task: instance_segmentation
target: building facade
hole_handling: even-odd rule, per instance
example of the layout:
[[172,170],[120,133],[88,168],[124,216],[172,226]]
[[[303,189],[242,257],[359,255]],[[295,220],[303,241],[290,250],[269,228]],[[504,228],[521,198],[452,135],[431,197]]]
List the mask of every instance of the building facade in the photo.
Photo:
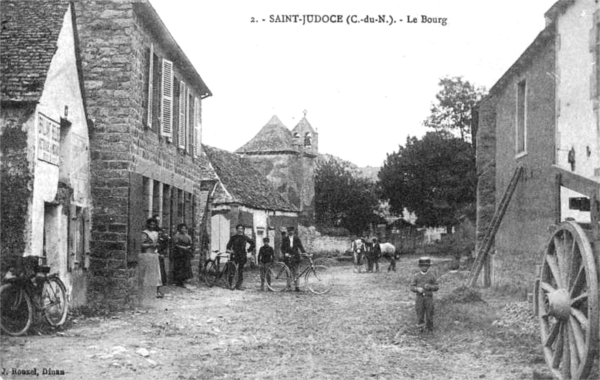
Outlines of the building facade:
[[71,306],[79,306],[86,302],[89,276],[87,271],[90,266],[90,218],[92,206],[88,122],[82,88],[81,61],[77,53],[76,20],[72,7],[68,2],[54,0],[22,1],[2,0],[2,28],[0,32],[1,99],[0,116],[1,166],[1,234],[2,238],[1,267],[2,277],[10,267],[17,271],[22,256],[38,256],[51,268],[51,273],[58,273],[66,286]]
[[254,138],[235,152],[250,160],[258,169],[272,184],[278,192],[286,197],[300,212],[300,223],[307,226],[313,224],[315,208],[315,171],[318,154],[318,134],[305,117],[291,131],[281,122],[277,116],[273,116]]
[[85,88],[89,116],[92,121],[90,149],[92,162],[92,194],[94,201],[90,250],[90,300],[99,305],[110,307],[137,302],[137,256],[141,249],[140,242],[146,219],[155,215],[159,216],[162,229],[172,232],[178,223],[187,222],[194,240],[194,249],[199,250],[200,226],[206,207],[204,202],[211,187],[205,185],[206,158],[201,149],[201,116],[203,100],[212,94],[148,1],[110,0],[105,1],[77,0],[75,5]]
[[205,151],[218,179],[216,186],[210,198],[211,204],[211,220],[210,224],[211,238],[211,251],[225,252],[227,243],[232,235],[236,233],[235,228],[238,224],[244,225],[246,235],[256,241],[257,249],[262,245],[262,239],[268,237],[271,245],[278,253],[280,248],[282,233],[289,227],[298,228],[298,209],[273,188],[263,174],[259,172],[248,158],[216,148],[204,146]]

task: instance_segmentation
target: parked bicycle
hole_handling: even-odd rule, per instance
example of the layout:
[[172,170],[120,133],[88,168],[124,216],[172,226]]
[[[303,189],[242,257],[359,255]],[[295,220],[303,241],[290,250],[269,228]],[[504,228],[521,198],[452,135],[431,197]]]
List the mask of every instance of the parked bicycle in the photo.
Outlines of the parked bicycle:
[[[307,257],[310,264],[300,271],[296,278],[298,280],[304,277],[305,285],[313,294],[324,294],[329,292],[332,288],[335,282],[335,277],[332,271],[327,267],[323,265],[314,265],[313,254],[301,254],[302,257]],[[295,282],[290,270],[284,262],[274,262],[271,266],[267,274],[267,286],[274,291],[282,291],[291,288],[292,282]]]
[[[237,265],[233,261],[229,260],[231,256],[229,252],[225,253],[221,253],[215,250],[216,256],[214,259],[208,259],[205,264],[203,275],[205,283],[210,287],[214,286],[218,280],[221,280],[225,287],[231,290],[235,288],[237,280],[237,274],[238,270]],[[221,258],[228,260],[221,266]]]
[[[26,334],[36,319],[34,312],[41,313],[46,321],[52,326],[56,327],[64,324],[67,318],[68,306],[67,295],[65,286],[56,273],[50,274],[50,266],[35,264],[29,274],[15,276],[10,270],[3,279],[0,288],[0,327],[2,332],[12,336],[18,336]],[[37,258],[40,262],[43,258]]]

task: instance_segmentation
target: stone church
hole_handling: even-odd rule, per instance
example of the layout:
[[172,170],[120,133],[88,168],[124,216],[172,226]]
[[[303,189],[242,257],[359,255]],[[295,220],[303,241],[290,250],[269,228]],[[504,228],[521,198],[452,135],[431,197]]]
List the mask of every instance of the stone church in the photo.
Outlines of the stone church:
[[318,154],[318,134],[308,121],[305,114],[298,124],[291,131],[279,120],[278,116],[273,116],[265,126],[247,143],[238,149],[237,153],[253,162],[256,168],[271,182],[278,192],[286,197],[300,212],[300,223],[307,226],[313,224],[315,208],[315,171]]

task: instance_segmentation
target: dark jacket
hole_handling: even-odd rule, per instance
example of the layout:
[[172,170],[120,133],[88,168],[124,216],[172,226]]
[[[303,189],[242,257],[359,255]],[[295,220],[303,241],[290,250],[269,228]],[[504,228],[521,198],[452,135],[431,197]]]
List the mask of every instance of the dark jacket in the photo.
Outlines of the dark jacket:
[[281,250],[282,254],[291,254],[291,261],[295,263],[300,263],[300,253],[304,253],[306,252],[302,245],[301,241],[297,236],[293,236],[293,240],[290,246],[290,237],[286,236],[282,241]]
[[274,251],[272,247],[271,246],[267,246],[265,245],[260,248],[258,255],[258,262],[262,264],[270,263],[274,261]]
[[[247,252],[253,251],[255,247],[254,241],[245,235],[240,235],[236,234],[231,237],[226,247],[227,250],[231,250],[233,252],[232,259],[235,262],[241,264],[246,263],[247,259]],[[250,245],[246,250],[246,244]]]

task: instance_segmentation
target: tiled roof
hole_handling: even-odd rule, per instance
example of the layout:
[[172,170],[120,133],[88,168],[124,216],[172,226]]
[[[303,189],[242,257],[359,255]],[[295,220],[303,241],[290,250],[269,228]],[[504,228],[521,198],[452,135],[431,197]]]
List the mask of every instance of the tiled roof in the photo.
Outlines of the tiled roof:
[[203,149],[197,159],[197,163],[200,168],[200,179],[204,181],[213,180],[218,180],[218,178],[215,171],[207,157],[206,153]]
[[243,146],[235,151],[238,153],[258,153],[281,152],[292,152],[296,150],[292,146],[292,141],[293,137],[291,131],[281,123],[277,116],[273,116],[269,122],[260,130],[256,136]]
[[305,116],[300,120],[300,121],[294,128],[292,131],[292,133],[293,133],[298,130],[306,130],[307,128],[314,133],[315,131],[311,125],[308,121]]
[[207,155],[210,162],[220,180],[220,184],[216,188],[213,202],[216,204],[223,204],[238,203],[252,208],[265,210],[278,211],[298,211],[295,207],[286,200],[282,195],[277,192],[263,175],[246,159],[236,154],[212,147],[203,145],[203,150]]
[[38,101],[41,95],[51,61],[57,49],[57,40],[69,3],[62,0],[1,0],[0,57],[0,96],[3,101]]

